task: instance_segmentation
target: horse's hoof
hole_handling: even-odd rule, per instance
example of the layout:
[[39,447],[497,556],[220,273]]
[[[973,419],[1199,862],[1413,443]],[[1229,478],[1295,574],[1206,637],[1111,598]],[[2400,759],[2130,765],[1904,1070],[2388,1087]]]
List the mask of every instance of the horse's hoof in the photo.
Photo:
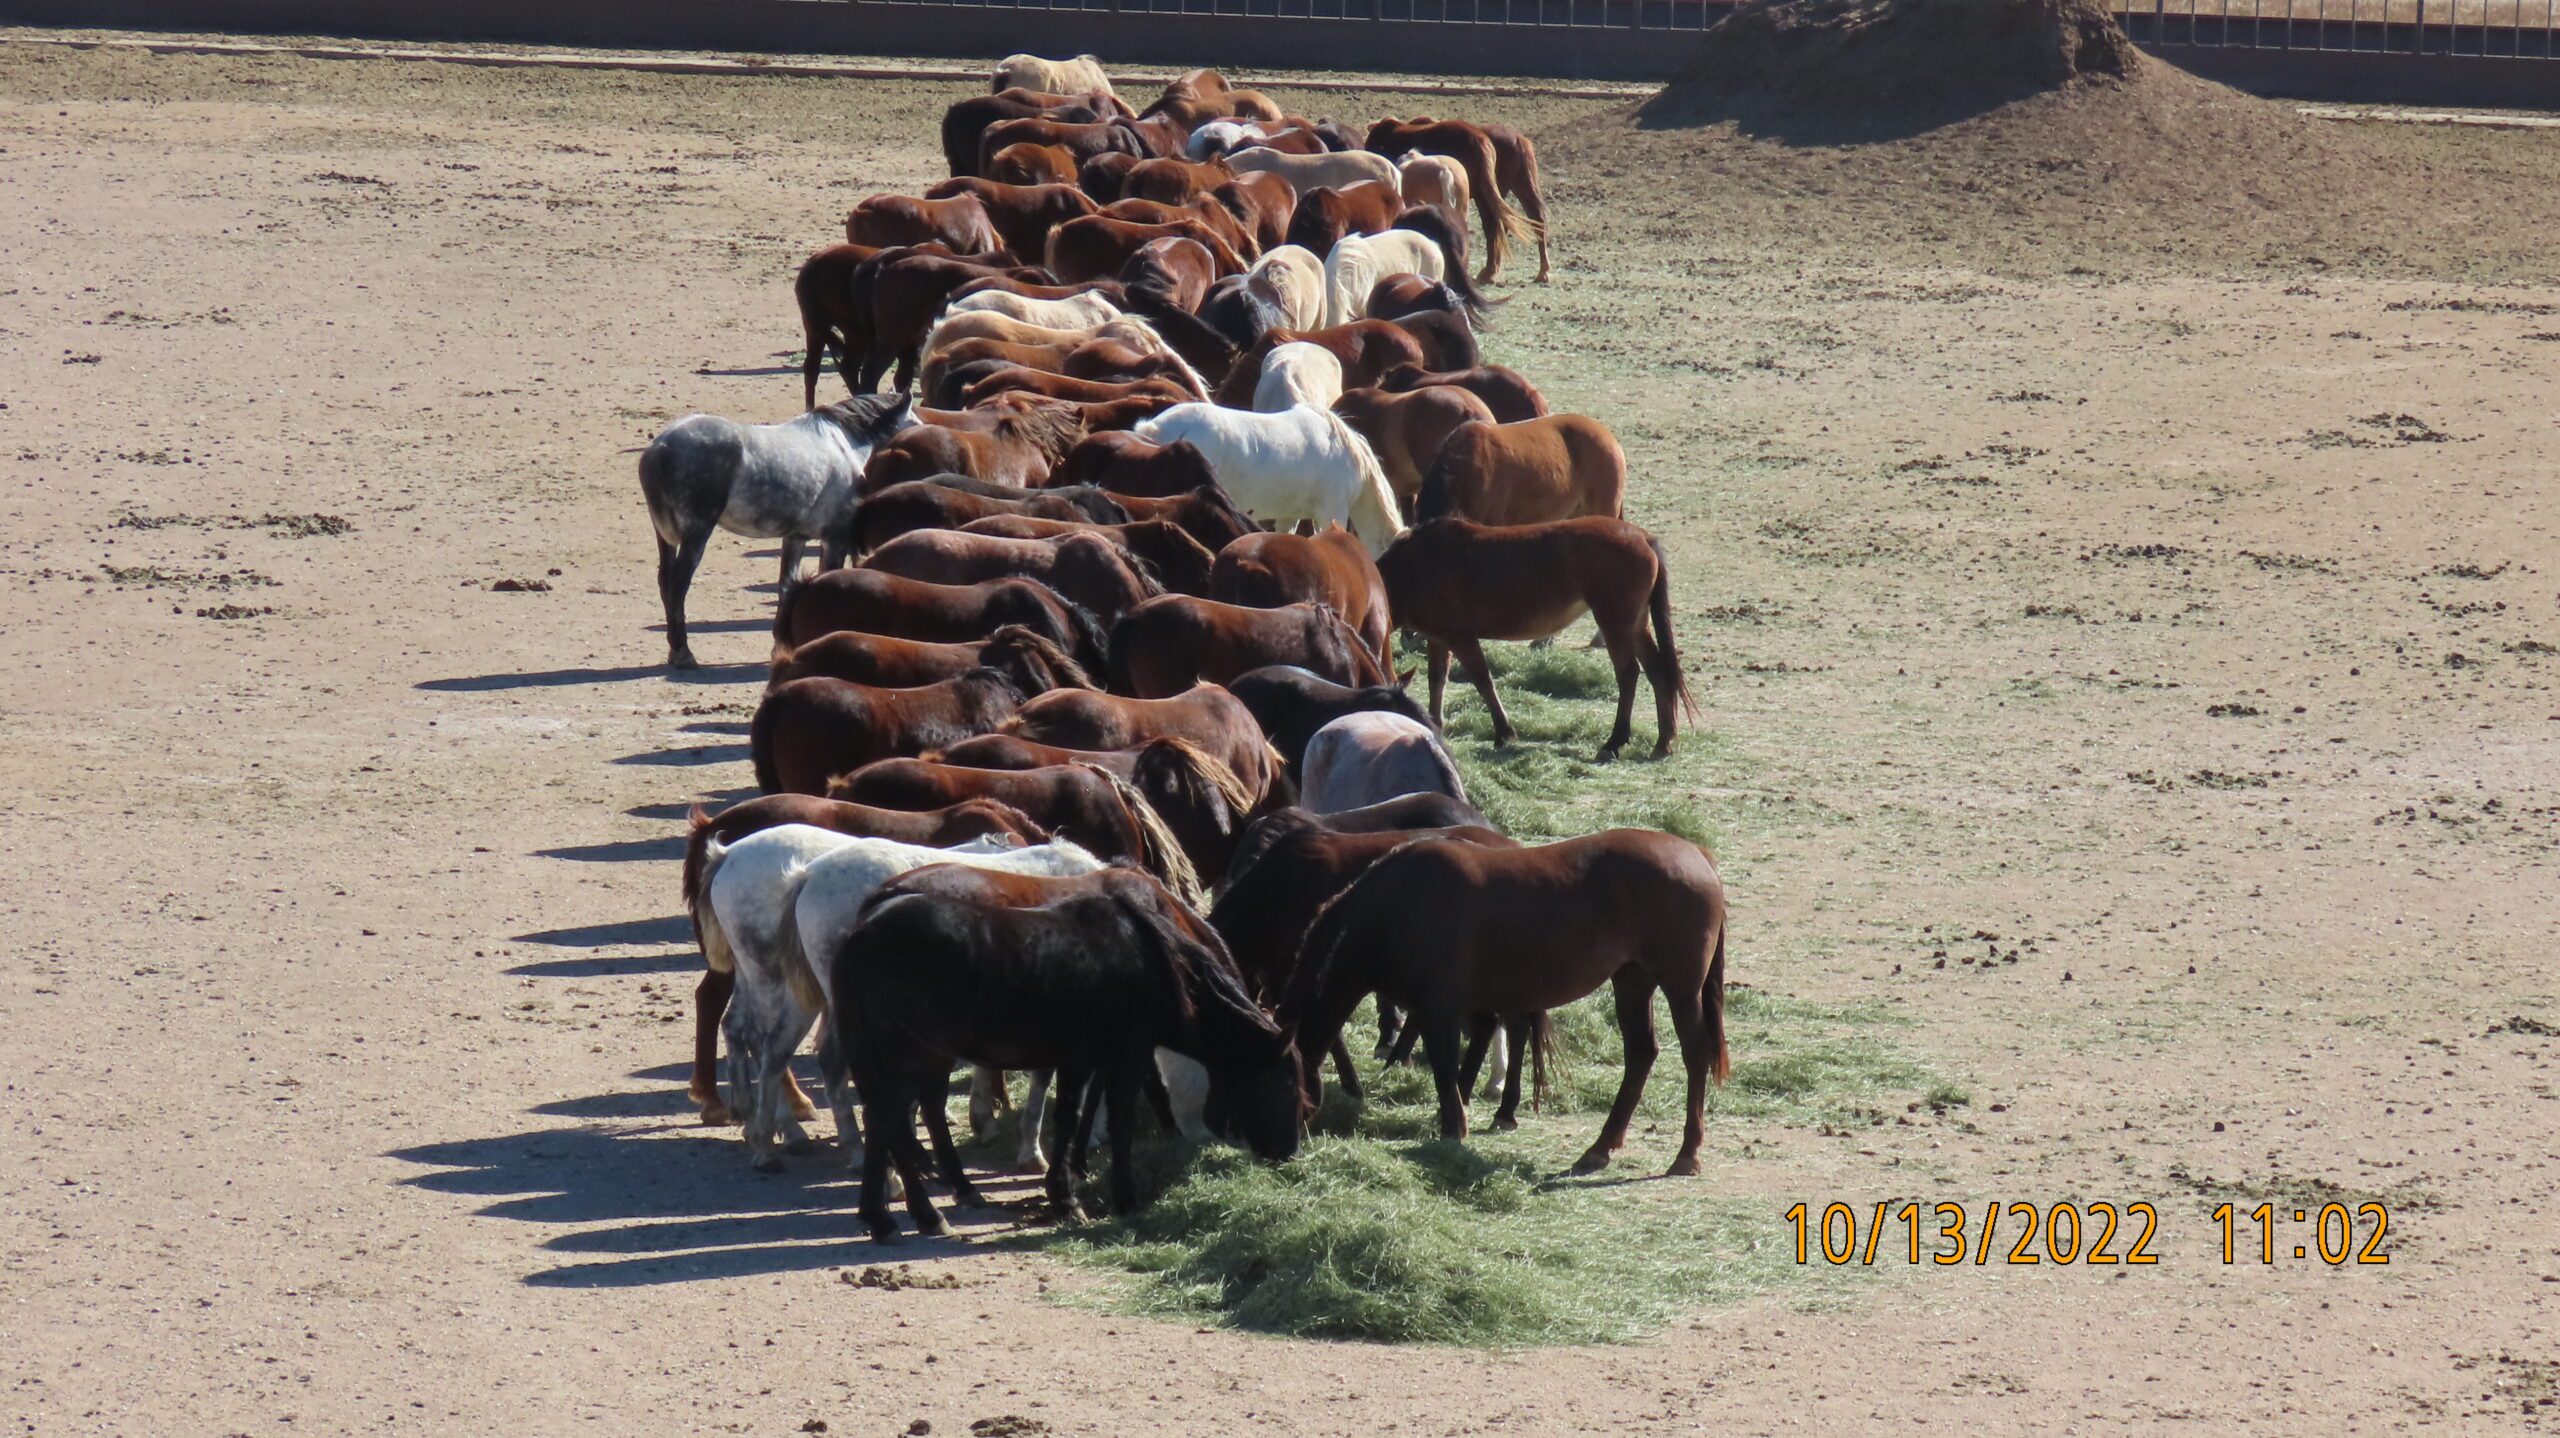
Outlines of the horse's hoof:
[[1491,1127],[1497,1131],[1507,1132],[1517,1130],[1519,1126],[1518,1120],[1512,1116],[1497,1116]]
[[816,1146],[815,1141],[805,1135],[796,1135],[784,1143],[784,1151],[795,1156],[803,1156],[813,1152]]
[[672,652],[669,657],[668,668],[672,670],[690,670],[701,667],[689,648]]
[[779,1156],[770,1152],[762,1152],[751,1157],[751,1169],[756,1172],[769,1174],[782,1172],[785,1166]]
[[963,1184],[953,1190],[952,1201],[955,1205],[972,1209],[982,1209],[988,1206],[986,1199],[973,1185]]
[[1571,1172],[1578,1175],[1595,1173],[1606,1169],[1610,1163],[1610,1154],[1596,1148],[1587,1152],[1578,1159],[1572,1167]]
[[937,1213],[930,1220],[919,1222],[917,1231],[919,1236],[929,1238],[948,1238],[952,1236],[952,1230],[947,1220]]
[[1595,762],[1602,763],[1613,763],[1620,757],[1621,749],[1614,746],[1605,746],[1598,750],[1595,756]]
[[1702,1172],[1702,1166],[1698,1155],[1694,1153],[1684,1153],[1675,1160],[1666,1172],[1667,1177],[1696,1177]]
[[902,1242],[902,1236],[894,1221],[871,1224],[869,1230],[871,1239],[874,1243],[886,1245]]
[[700,1117],[699,1121],[706,1126],[725,1126],[737,1123],[738,1119],[725,1102],[715,1096],[707,1098],[696,1096]]
[[1045,1173],[1049,1164],[1038,1154],[1016,1155],[1008,1170],[1018,1174],[1032,1174]]

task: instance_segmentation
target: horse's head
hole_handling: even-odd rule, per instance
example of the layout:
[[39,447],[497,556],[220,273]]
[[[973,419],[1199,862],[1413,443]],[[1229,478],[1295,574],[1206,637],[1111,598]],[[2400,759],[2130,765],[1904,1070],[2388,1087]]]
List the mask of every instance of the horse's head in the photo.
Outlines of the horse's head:
[[888,437],[920,423],[913,413],[913,395],[902,393],[860,395],[823,407],[818,411],[839,427],[855,444],[867,447],[875,446]]
[[1311,1111],[1301,1073],[1300,1060],[1294,1043],[1284,1037],[1271,1053],[1240,1062],[1231,1060],[1211,1069],[1211,1083],[1202,1118],[1213,1132],[1245,1146],[1259,1158],[1278,1163],[1294,1156]]

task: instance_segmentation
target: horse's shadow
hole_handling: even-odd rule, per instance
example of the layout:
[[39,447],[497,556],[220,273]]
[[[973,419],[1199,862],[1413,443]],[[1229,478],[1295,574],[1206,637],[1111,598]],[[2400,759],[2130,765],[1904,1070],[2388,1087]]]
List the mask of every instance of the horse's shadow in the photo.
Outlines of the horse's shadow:
[[419,681],[414,687],[428,692],[482,692],[623,682],[654,678],[673,684],[712,685],[762,683],[767,675],[767,666],[761,662],[704,666],[688,670],[674,670],[661,665],[640,665],[491,674]]
[[733,744],[702,745],[679,749],[647,750],[613,759],[611,763],[622,766],[679,767],[709,765],[745,761],[751,757],[748,744]]

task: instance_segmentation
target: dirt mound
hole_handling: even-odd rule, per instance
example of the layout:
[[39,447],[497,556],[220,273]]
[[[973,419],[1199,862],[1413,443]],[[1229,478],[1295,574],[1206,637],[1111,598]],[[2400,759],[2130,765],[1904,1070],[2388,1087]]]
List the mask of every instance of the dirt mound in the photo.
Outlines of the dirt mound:
[[1692,66],[1640,111],[1647,123],[1678,125],[1728,119],[1797,129],[1806,123],[1892,132],[1932,127],[2086,79],[2120,81],[2138,76],[2147,64],[2100,0],[1754,0],[1708,33]]

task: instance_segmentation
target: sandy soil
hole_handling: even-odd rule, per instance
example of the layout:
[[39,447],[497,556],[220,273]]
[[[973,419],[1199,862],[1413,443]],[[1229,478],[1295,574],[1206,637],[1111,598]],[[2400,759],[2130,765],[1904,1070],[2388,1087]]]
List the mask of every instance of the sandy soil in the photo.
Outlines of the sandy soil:
[[[1089,1279],[1020,1255],[910,1249],[954,1289],[847,1287],[869,1261],[820,1171],[757,1179],[681,1096],[692,958],[673,903],[684,804],[740,794],[771,560],[724,540],[695,594],[705,672],[667,677],[629,449],[686,410],[780,417],[796,400],[785,276],[855,197],[928,179],[940,87],[90,54],[0,48],[0,688],[11,965],[0,971],[0,1291],[11,1355],[0,1414],[31,1433],[898,1431],[1145,1432],[1980,1431],[2541,1429],[2560,1400],[2550,944],[2560,925],[2560,628],[2548,398],[2560,361],[2560,287],[2493,263],[2547,237],[2458,177],[2486,166],[2549,185],[2560,155],[2545,135],[2395,134],[2484,240],[2454,263],[2284,264],[2282,235],[2230,234],[2228,264],[2112,238],[2103,212],[2051,226],[2028,264],[1995,208],[1950,206],[1926,254],[1882,204],[1768,189],[1769,146],[1729,192],[1558,168],[1560,283],[1515,294],[1493,352],[1617,427],[1637,464],[1636,515],[1669,537],[1684,631],[1722,751],[1702,800],[1728,837],[1740,978],[1811,997],[1884,997],[1975,1097],[1961,1124],[1715,1137],[1704,1182],[1782,1210],[1797,1199],[2153,1200],[2165,1218],[2157,1268],[1894,1270],[1815,1310],[1782,1293],[1626,1347],[1500,1355],[1309,1345],[1109,1316],[1055,1301]],[[2208,1212],[2221,1196],[2328,1192],[2395,1204],[2389,1267],[2222,1266]],[[1607,104],[1523,98],[1469,106],[1549,136],[1599,123]],[[1273,85],[1291,102],[1362,115],[1381,105]],[[1808,177],[1860,163],[1807,151]]]

